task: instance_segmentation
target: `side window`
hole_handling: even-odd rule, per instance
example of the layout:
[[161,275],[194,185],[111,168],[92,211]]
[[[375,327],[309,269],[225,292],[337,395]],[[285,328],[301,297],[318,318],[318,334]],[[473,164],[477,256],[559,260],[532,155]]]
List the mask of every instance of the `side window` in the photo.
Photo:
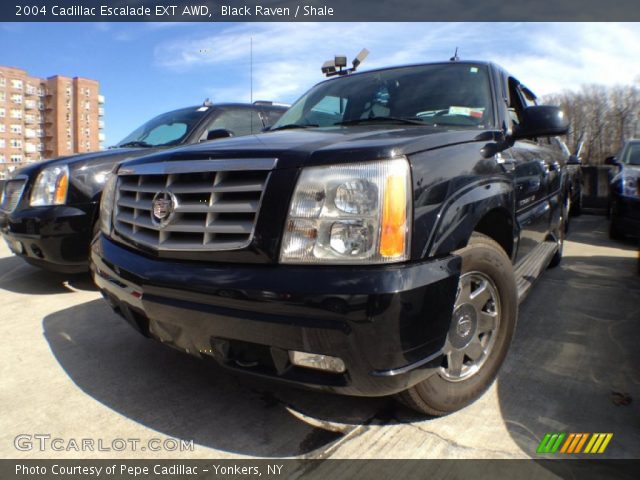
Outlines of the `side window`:
[[223,129],[230,131],[235,136],[241,136],[253,133],[259,133],[262,129],[262,123],[258,111],[249,109],[225,109],[215,116],[213,120],[207,127],[203,135],[202,140],[206,140],[208,132],[212,130]]
[[[282,116],[285,110],[265,110],[261,112],[264,120],[264,126],[267,127],[274,125],[278,119]],[[261,123],[261,128],[263,128],[262,125]]]
[[509,79],[509,102],[508,109],[511,120],[514,125],[518,125],[521,123],[521,119],[522,111],[524,107],[524,103],[519,87],[519,82],[511,76]]

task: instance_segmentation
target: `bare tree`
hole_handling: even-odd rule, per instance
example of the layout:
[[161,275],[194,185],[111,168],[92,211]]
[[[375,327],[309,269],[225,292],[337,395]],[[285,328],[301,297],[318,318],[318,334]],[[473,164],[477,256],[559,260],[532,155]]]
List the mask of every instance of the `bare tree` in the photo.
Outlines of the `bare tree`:
[[570,119],[570,129],[567,136],[567,144],[571,150],[575,152],[580,144],[583,143],[582,156],[584,162],[596,165],[602,163],[605,157],[616,154],[627,139],[639,134],[640,122],[640,78],[632,85],[621,85],[610,87],[599,85],[583,85],[579,91],[566,91],[544,97],[543,102],[560,106]]

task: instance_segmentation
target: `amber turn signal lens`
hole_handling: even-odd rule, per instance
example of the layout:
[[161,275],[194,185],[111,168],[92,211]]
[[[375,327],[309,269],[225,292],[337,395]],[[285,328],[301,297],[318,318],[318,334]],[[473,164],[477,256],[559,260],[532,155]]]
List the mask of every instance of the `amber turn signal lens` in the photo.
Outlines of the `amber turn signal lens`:
[[64,204],[66,201],[68,186],[68,177],[65,173],[59,177],[56,185],[55,196],[54,200],[55,200],[54,204]]
[[404,255],[406,246],[406,219],[407,204],[406,180],[403,176],[393,175],[386,178],[386,186],[384,194],[380,246],[379,251],[382,256],[387,257],[398,257]]

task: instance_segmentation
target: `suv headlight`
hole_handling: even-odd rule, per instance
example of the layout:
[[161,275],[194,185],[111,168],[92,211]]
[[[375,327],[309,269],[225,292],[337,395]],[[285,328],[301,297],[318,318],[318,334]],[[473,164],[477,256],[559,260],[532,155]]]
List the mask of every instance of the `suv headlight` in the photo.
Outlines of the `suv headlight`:
[[640,182],[640,178],[628,176],[623,178],[622,183],[622,191],[623,195],[628,196],[636,196],[639,194]]
[[100,229],[106,236],[111,234],[112,219],[117,181],[117,175],[114,173],[109,173],[102,193],[100,205]]
[[411,212],[411,187],[410,168],[407,159],[403,158],[352,164],[311,167],[303,169],[294,191],[286,224],[280,255],[280,263],[309,264],[364,264],[400,262],[409,259]]
[[30,197],[30,206],[36,206],[61,205],[66,202],[69,182],[69,168],[64,164],[63,166],[54,166],[43,169],[37,177]]

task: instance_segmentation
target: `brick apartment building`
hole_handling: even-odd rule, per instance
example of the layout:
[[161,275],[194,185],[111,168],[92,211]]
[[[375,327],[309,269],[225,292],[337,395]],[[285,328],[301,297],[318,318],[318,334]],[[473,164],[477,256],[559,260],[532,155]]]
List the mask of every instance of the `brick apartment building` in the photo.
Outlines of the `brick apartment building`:
[[97,81],[78,77],[72,78],[57,75],[44,79],[30,76],[22,69],[0,66],[0,179],[5,178],[8,173],[27,164],[49,158],[83,152],[96,151],[102,149],[103,133],[104,98],[99,93],[99,85]]

